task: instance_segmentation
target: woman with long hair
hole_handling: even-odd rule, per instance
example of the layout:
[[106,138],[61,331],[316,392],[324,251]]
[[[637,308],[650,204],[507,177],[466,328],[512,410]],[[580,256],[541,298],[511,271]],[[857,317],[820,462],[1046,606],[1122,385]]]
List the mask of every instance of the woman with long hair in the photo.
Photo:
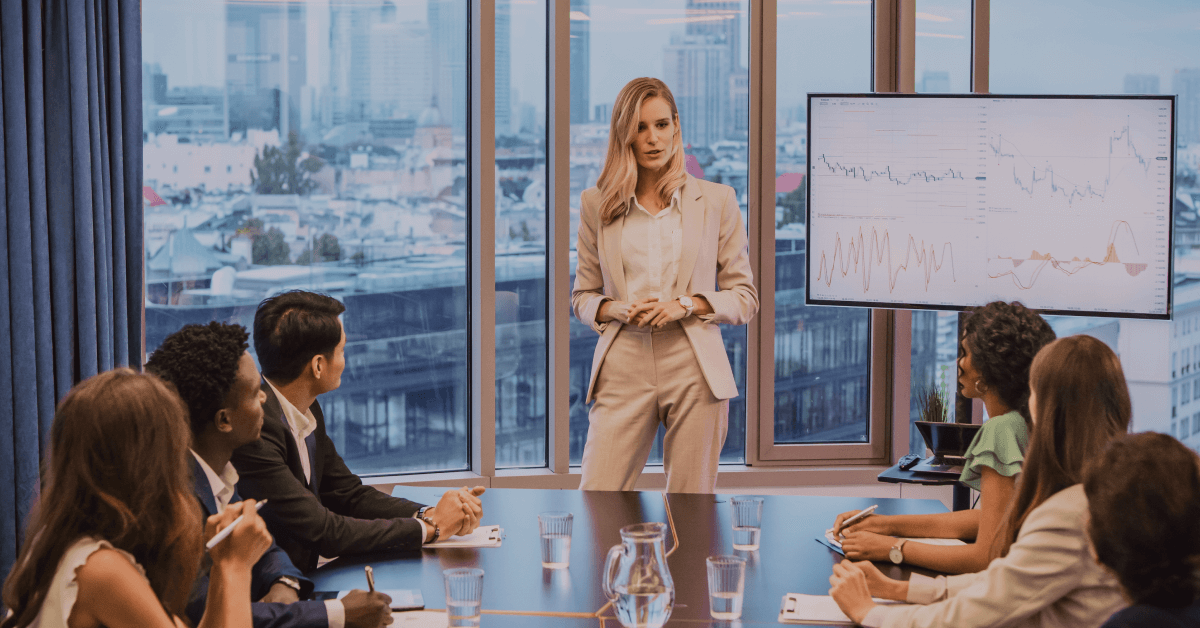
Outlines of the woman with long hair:
[[[1036,354],[1056,337],[1052,329],[1040,315],[1018,303],[993,302],[971,312],[964,324],[962,356],[958,361],[958,380],[964,397],[983,400],[989,418],[975,435],[967,451],[960,482],[980,492],[979,508],[939,514],[921,515],[869,516],[844,529],[842,546],[847,558],[854,560],[892,560],[955,574],[983,571],[992,557],[992,547],[1009,504],[1015,493],[1016,478],[1021,470],[1029,440],[1029,370]],[[970,541],[965,545],[945,546],[903,540],[895,537],[954,538]],[[858,511],[840,514],[834,525],[839,530],[843,521]]]
[[[1132,405],[1118,357],[1104,343],[1092,337],[1080,335],[1060,339],[1046,346],[1033,361],[1030,379],[1033,432],[1015,497],[1001,524],[994,551],[998,558],[980,573],[931,578],[914,573],[907,582],[888,579],[870,562],[835,564],[830,593],[849,618],[868,627],[977,628],[992,626],[1058,627],[1097,626],[1126,603],[1116,580],[1090,558],[1085,531],[1088,503],[1082,483],[1087,469],[1111,441],[1127,433]],[[875,605],[870,597],[907,601],[913,605]]]
[[1114,441],[1088,473],[1084,486],[1089,512],[1087,532],[1096,560],[1115,575],[1131,605],[1113,615],[1101,628],[1200,628],[1200,457],[1176,439],[1161,433],[1145,432]]
[[727,431],[729,400],[738,393],[718,324],[745,325],[758,310],[758,298],[751,273],[746,232],[733,188],[687,175],[678,109],[670,89],[659,79],[638,77],[622,88],[614,103],[607,156],[596,186],[582,193],[577,247],[578,261],[571,301],[575,317],[602,335],[595,349],[586,402],[596,401],[590,410],[580,489],[591,490],[632,490],[646,461],[659,425],[665,426],[664,455],[668,492],[712,492],[715,488],[718,459]]
[[191,436],[186,408],[172,389],[158,378],[121,368],[94,376],[71,389],[58,406],[50,434],[49,454],[40,497],[29,520],[20,554],[3,587],[3,601],[12,614],[0,622],[0,628],[174,627],[183,612],[204,551],[204,540],[230,524],[240,513],[246,516],[228,538],[209,551],[213,573],[202,627],[251,626],[250,589],[251,567],[272,543],[251,499],[232,506],[202,526],[189,465]]

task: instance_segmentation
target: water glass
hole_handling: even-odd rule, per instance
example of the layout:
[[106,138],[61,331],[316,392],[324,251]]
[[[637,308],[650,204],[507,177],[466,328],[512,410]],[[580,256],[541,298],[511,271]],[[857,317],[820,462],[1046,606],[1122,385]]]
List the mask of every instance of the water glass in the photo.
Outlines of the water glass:
[[736,556],[711,556],[706,559],[711,616],[718,620],[732,620],[740,618],[743,605],[746,559]]
[[763,498],[752,496],[734,496],[731,500],[732,507],[733,535],[733,546],[735,550],[749,551],[758,550],[763,502]]
[[443,571],[446,593],[446,604],[449,626],[453,628],[477,628],[480,624],[481,605],[484,570],[476,568],[454,568]]
[[549,569],[563,569],[569,566],[573,517],[572,513],[562,512],[546,512],[538,515],[540,537],[542,566]]

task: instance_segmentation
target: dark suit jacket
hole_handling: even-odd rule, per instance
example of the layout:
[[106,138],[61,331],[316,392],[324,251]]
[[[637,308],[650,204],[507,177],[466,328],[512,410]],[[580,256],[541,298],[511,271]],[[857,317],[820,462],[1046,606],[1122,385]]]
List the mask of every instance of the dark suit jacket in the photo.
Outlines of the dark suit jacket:
[[265,379],[261,386],[267,397],[264,407],[264,420],[260,439],[235,451],[231,460],[240,476],[238,491],[245,497],[270,500],[260,513],[277,542],[301,570],[308,572],[316,567],[319,556],[336,557],[344,554],[391,549],[418,549],[423,541],[421,524],[413,516],[423,505],[404,499],[391,497],[372,487],[364,486],[359,478],[349,470],[328,436],[322,411],[317,401],[310,408],[317,422],[316,430],[305,439],[310,459],[312,481],[306,483],[297,447],[279,401]]
[[[301,601],[292,604],[274,603],[251,603],[254,628],[327,628],[328,620],[325,603],[321,601]],[[251,599],[256,600],[267,594],[273,584],[282,576],[291,576],[301,583],[301,595],[305,596],[312,592],[314,584],[304,577],[278,545],[273,544],[252,568]],[[193,625],[198,625],[204,612],[209,585],[210,565],[206,555],[201,571],[194,584],[192,594],[186,609],[187,614]],[[193,458],[192,465],[195,481],[195,493],[203,508],[205,518],[216,513],[216,501],[206,474]],[[229,503],[241,501],[242,497],[235,491]]]
[[1158,608],[1146,605],[1135,605],[1119,611],[1113,615],[1103,624],[1102,628],[1200,628],[1200,598],[1190,606],[1177,609],[1168,609]]

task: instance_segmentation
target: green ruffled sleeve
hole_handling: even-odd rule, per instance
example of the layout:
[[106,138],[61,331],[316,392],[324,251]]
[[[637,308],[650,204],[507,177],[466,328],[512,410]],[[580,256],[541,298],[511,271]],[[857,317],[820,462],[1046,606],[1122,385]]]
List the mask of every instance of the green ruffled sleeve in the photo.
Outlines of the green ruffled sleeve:
[[983,467],[989,467],[1004,477],[1012,477],[1020,473],[1029,441],[1028,429],[1024,419],[1018,412],[1014,411],[987,420],[972,441],[965,455],[966,463],[959,479],[964,484],[976,490],[980,490]]

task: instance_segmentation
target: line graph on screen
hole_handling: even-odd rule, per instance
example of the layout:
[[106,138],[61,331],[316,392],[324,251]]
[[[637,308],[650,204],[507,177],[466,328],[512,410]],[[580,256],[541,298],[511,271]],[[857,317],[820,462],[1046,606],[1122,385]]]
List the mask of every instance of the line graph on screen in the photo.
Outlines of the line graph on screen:
[[956,281],[954,267],[953,244],[945,241],[939,246],[935,244],[927,245],[923,239],[918,245],[916,236],[909,234],[905,243],[903,262],[897,262],[899,256],[893,256],[890,232],[885,228],[881,236],[878,228],[871,226],[871,236],[867,237],[864,227],[860,226],[857,234],[848,238],[848,243],[844,244],[840,232],[835,233],[834,242],[829,251],[821,251],[817,280],[829,288],[837,277],[845,278],[852,274],[861,274],[863,294],[870,292],[874,268],[886,269],[889,293],[895,291],[901,272],[907,272],[915,263],[927,292],[934,275],[946,271],[951,282]]
[[[1097,266],[1120,265],[1128,276],[1136,278],[1150,266],[1147,262],[1126,260],[1140,260],[1141,256],[1132,227],[1127,221],[1119,220],[1112,223],[1102,259],[1094,260],[1088,256],[1081,258],[1076,255],[1068,259],[1057,256],[1050,252],[1040,253],[1035,249],[1025,258],[998,256],[988,259],[988,276],[992,279],[1001,279],[1009,276],[1016,287],[1021,290],[1028,290],[1033,288],[1044,270],[1049,268],[1070,277],[1089,267]],[[1121,249],[1125,254],[1118,253],[1117,241],[1120,235],[1126,236],[1122,241]]]

